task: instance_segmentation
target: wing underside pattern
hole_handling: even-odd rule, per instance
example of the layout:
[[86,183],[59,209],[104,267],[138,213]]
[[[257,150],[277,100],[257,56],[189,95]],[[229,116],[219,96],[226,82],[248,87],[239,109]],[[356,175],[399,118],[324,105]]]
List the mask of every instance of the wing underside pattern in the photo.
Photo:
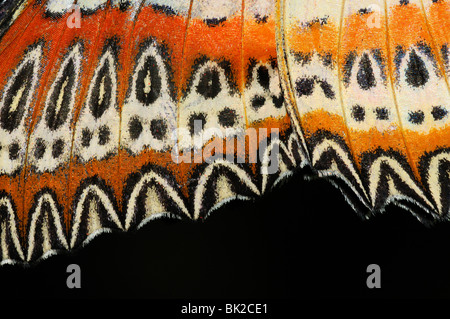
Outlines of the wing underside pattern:
[[299,167],[310,166],[316,174],[336,183],[354,208],[364,216],[381,211],[390,201],[403,206],[423,221],[445,218],[449,210],[448,93],[448,50],[446,28],[448,17],[447,1],[360,1],[216,0],[77,0],[28,0],[6,8],[0,19],[0,58],[2,65],[0,72],[0,245],[1,263],[31,262],[59,251],[75,249],[102,232],[136,229],[153,219],[165,216],[183,219],[200,219],[230,200],[258,198]]
[[402,1],[387,0],[373,1],[281,1],[277,2],[280,60],[283,87],[288,94],[288,107],[295,127],[302,137],[303,146],[307,150],[309,162],[321,175],[336,176],[356,194],[369,213],[383,211],[387,204],[394,203],[408,209],[424,222],[449,217],[449,158],[450,133],[449,129],[448,36],[449,2],[420,0]]
[[3,64],[0,76],[1,95],[0,118],[0,247],[2,263],[31,262],[59,251],[78,248],[101,232],[139,228],[150,220],[163,216],[192,219],[204,218],[213,210],[233,199],[254,199],[264,193],[306,159],[297,137],[291,126],[280,81],[277,62],[274,1],[116,1],[26,1],[0,41],[0,58]]

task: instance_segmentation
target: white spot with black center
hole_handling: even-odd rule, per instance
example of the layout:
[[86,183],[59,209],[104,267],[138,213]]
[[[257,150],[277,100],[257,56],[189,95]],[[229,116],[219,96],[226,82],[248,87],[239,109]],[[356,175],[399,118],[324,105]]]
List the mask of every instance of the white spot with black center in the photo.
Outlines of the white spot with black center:
[[[338,96],[339,80],[336,68],[325,67],[318,54],[314,54],[309,62],[303,64],[295,59],[294,55],[290,54],[288,58],[289,60],[291,78],[293,78],[294,92],[297,102],[297,106],[301,114],[305,114],[319,109],[326,110],[327,113],[342,115],[342,108],[339,102]],[[309,79],[315,79],[313,93],[310,95],[303,95],[299,97],[295,91],[295,81],[306,78]],[[334,95],[334,99],[327,98],[324,93],[319,84],[318,81],[324,81],[328,83],[333,91]]]
[[[266,119],[267,118],[280,118],[286,115],[286,110],[284,104],[278,109],[273,102],[273,96],[278,98],[282,95],[280,84],[278,70],[274,68],[268,63],[258,63],[253,69],[253,70],[249,87],[245,91],[244,95],[248,122],[250,123]],[[260,67],[264,67],[268,70],[269,78],[269,88],[267,91],[259,82],[257,72]],[[260,97],[264,99],[264,104],[260,107],[256,109],[252,106],[252,102],[255,97]]]
[[[201,133],[202,138],[201,143],[202,145],[215,136],[223,137],[241,134],[245,129],[245,120],[242,100],[238,93],[232,93],[224,71],[216,62],[208,61],[201,66],[197,71],[194,76],[190,90],[186,98],[181,102],[180,109],[180,119],[179,123],[180,133],[178,148],[182,149],[194,146],[199,146],[194,136],[194,138],[189,134],[183,134],[183,131],[190,132],[190,120],[192,115],[199,114],[203,114],[207,117]],[[215,70],[219,73],[220,91],[214,98],[207,99],[202,95],[197,92],[197,87],[203,74],[210,70]],[[224,127],[219,122],[219,114],[226,108],[235,112],[235,118],[234,125],[230,127]]]
[[[42,113],[42,117],[37,124],[30,138],[29,151],[32,153],[28,157],[28,161],[38,172],[51,171],[57,168],[63,163],[68,161],[70,156],[70,147],[72,136],[72,131],[70,123],[72,118],[78,84],[79,84],[79,76],[81,72],[81,62],[82,58],[79,44],[76,44],[61,65],[53,83],[48,93],[45,107]],[[70,111],[64,124],[60,126],[55,130],[51,131],[47,126],[45,119],[49,105],[49,100],[53,94],[56,86],[64,76],[64,71],[67,65],[72,60],[75,71],[75,76],[71,91],[69,106]],[[62,140],[64,143],[63,151],[58,157],[54,158],[52,154],[52,147],[57,140]],[[46,147],[45,152],[39,160],[34,154],[38,139],[43,142]],[[62,86],[58,95],[57,108],[55,113],[57,114],[61,107],[64,91],[67,84],[67,79]]]
[[[444,78],[436,75],[437,71],[430,58],[419,50],[417,46],[412,46],[406,53],[401,62],[399,68],[400,77],[397,85],[395,86],[396,92],[397,103],[399,107],[400,116],[402,120],[403,128],[423,133],[428,133],[431,128],[443,128],[448,125],[448,117],[443,121],[435,121],[432,115],[433,106],[442,106],[447,109],[450,109],[449,98],[449,93]],[[424,86],[414,87],[408,84],[406,74],[409,62],[411,58],[412,50],[414,50],[417,56],[422,60],[427,71],[428,78]],[[415,124],[410,121],[410,114],[414,112],[423,112],[424,116],[423,121],[419,124]],[[433,92],[432,96],[429,92]]]
[[[24,109],[25,110],[18,126],[11,132],[0,127],[0,174],[10,174],[16,171],[21,165],[22,167],[25,154],[27,141],[27,136],[25,124],[25,119],[28,115],[28,111],[32,110],[31,103],[39,77],[40,64],[42,53],[42,47],[38,46],[26,54],[9,79],[5,87],[0,104],[0,112],[6,107],[10,107],[11,112],[12,111],[17,108],[20,99],[24,93],[24,89],[18,90],[13,99],[13,105],[7,105],[5,103],[6,97],[17,76],[25,65],[32,62],[33,68],[33,74],[31,78],[32,82],[29,89]],[[16,158],[10,159],[10,147],[13,145],[19,147]],[[23,87],[25,89],[25,83]]]
[[[348,88],[343,84],[343,100],[346,113],[347,123],[351,128],[359,130],[367,130],[374,128],[381,132],[397,129],[399,127],[397,119],[398,119],[395,107],[393,95],[389,83],[389,79],[383,80],[382,75],[382,71],[370,52],[362,52],[355,60],[352,68]],[[371,66],[376,85],[366,90],[362,89],[358,82],[357,78],[360,67],[360,63],[365,53]],[[358,122],[352,115],[354,105],[360,105],[364,110],[364,120]],[[386,109],[386,119],[381,120],[377,118],[377,108],[382,108]]]
[[[168,79],[168,72],[162,57],[161,57],[155,44],[150,44],[139,59],[133,75],[131,89],[129,97],[125,101],[122,114],[121,141],[121,145],[130,150],[136,155],[145,148],[149,148],[159,151],[163,151],[173,144],[170,138],[171,133],[176,129],[177,115],[175,102],[170,95]],[[161,83],[161,89],[159,95],[154,102],[147,106],[140,102],[136,97],[136,84],[139,72],[144,68],[145,61],[149,56],[155,59]],[[163,120],[166,125],[166,134],[164,138],[160,139],[153,137],[151,130],[151,120]],[[142,129],[137,139],[133,139],[130,135],[129,125],[131,120],[136,118],[140,122]],[[148,72],[145,79],[145,85],[144,92],[149,93],[151,89],[151,84],[150,75]]]
[[[112,52],[109,48],[102,57],[94,73],[85,103],[82,108],[80,114],[76,127],[74,149],[74,154],[83,161],[88,161],[93,158],[100,160],[117,150],[119,139],[119,125],[120,121],[117,106],[117,78],[115,62]],[[109,77],[111,80],[111,92],[110,103],[101,116],[97,120],[91,112],[90,103],[96,81],[100,71],[106,62],[108,63]],[[108,140],[103,146],[100,142],[100,128],[104,126],[108,127],[109,131]],[[88,130],[92,135],[88,146],[83,145],[82,140],[83,134],[83,130]],[[106,88],[100,86],[100,93],[99,98],[100,100],[104,98],[103,94]],[[104,83],[104,77],[100,83]]]

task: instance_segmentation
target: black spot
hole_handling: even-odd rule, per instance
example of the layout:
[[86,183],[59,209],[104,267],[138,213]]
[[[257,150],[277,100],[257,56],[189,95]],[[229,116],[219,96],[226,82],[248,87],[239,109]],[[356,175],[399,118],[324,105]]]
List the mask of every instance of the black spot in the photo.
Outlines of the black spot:
[[110,135],[111,133],[109,127],[105,125],[104,125],[99,128],[99,145],[104,145],[108,143],[110,139]]
[[421,124],[424,122],[424,118],[425,116],[423,111],[417,111],[413,112],[409,112],[409,122],[411,122],[413,124]]
[[131,4],[130,1],[124,0],[119,0],[119,9],[124,12],[125,11],[129,8]]
[[283,106],[284,100],[284,95],[281,93],[278,97],[274,95],[272,97],[272,101],[275,107],[275,108],[279,109]]
[[[7,92],[4,101],[4,106],[1,111],[0,118],[0,123],[2,128],[10,132],[17,128],[20,124],[26,108],[26,104],[32,83],[32,81],[34,66],[32,62],[28,62],[22,67],[15,77],[12,84]],[[11,109],[16,97],[20,93],[22,93],[14,110]]]
[[132,118],[129,123],[128,126],[130,136],[132,140],[134,140],[138,139],[141,133],[142,133],[143,127],[140,120],[137,118]]
[[150,130],[153,137],[158,140],[163,140],[166,135],[167,131],[167,125],[165,120],[161,119],[153,119],[150,124]]
[[383,107],[377,107],[375,111],[376,111],[376,119],[381,120],[388,120],[389,118],[389,112],[387,108]]
[[376,86],[376,82],[375,77],[373,71],[372,64],[370,60],[368,54],[364,53],[360,61],[359,65],[359,69],[357,73],[357,81],[360,86],[363,90],[368,90],[371,88]]
[[328,16],[324,16],[326,17],[319,18],[315,18],[309,21],[300,24],[302,25],[302,26],[307,28],[311,28],[315,25],[319,25],[322,26],[328,23]]
[[228,108],[225,108],[219,113],[218,118],[219,124],[223,126],[224,127],[230,127],[234,126],[235,123],[237,118],[236,111],[232,109]]
[[[188,124],[191,135],[193,135],[199,133],[199,131],[195,131],[196,129],[201,131],[203,128],[206,122],[206,115],[203,113],[195,113],[190,116]],[[201,122],[201,126],[198,128],[195,127],[195,123],[196,121],[200,121]]]
[[[110,76],[109,65],[108,61],[105,61],[98,74],[95,80],[95,84],[93,90],[90,100],[90,109],[92,114],[96,119],[100,118],[103,114],[109,107],[111,102],[112,96],[112,80]],[[100,88],[103,84],[103,95],[100,95]]]
[[204,23],[209,27],[216,27],[220,25],[224,25],[222,24],[227,20],[226,17],[225,17],[218,19],[219,18],[204,19]]
[[332,86],[326,81],[322,80],[317,82],[321,83],[320,84],[320,88],[321,87],[325,96],[329,99],[335,99],[335,93],[332,88]]
[[358,10],[358,14],[362,15],[371,13],[372,12],[373,12],[371,8],[362,8]]
[[359,105],[354,105],[352,108],[352,116],[355,120],[359,122],[364,121],[365,117],[365,112],[364,108]]
[[303,79],[298,79],[296,82],[296,91],[298,96],[300,97],[304,95],[308,96],[312,95],[314,89],[315,81],[314,79],[310,78],[301,78]]
[[264,89],[269,90],[270,82],[270,77],[268,69],[264,66],[260,66],[257,71],[257,80],[259,83]]
[[[136,84],[136,98],[142,103],[147,106],[154,103],[160,95],[162,86],[160,74],[158,66],[156,59],[152,56],[148,56],[145,60],[145,62],[142,68],[138,73]],[[149,91],[146,82],[149,78],[150,82],[150,89]]]
[[437,121],[443,119],[448,113],[448,112],[444,107],[440,106],[434,106],[431,112],[435,121]]
[[215,69],[207,69],[201,76],[201,78],[196,88],[198,93],[202,95],[206,99],[211,99],[216,97],[220,93],[221,89],[220,77],[219,72]]
[[44,141],[40,138],[36,140],[36,143],[34,151],[34,155],[36,159],[42,159],[44,155],[46,150],[46,146]]
[[[45,117],[46,124],[50,130],[56,130],[64,124],[68,117],[70,110],[70,102],[72,95],[72,90],[75,80],[75,68],[74,63],[72,59],[70,59],[63,71],[62,76],[55,84],[51,95],[48,101],[48,105]],[[58,105],[59,102],[62,105]]]
[[84,128],[82,131],[81,144],[83,147],[89,147],[91,140],[93,136],[93,134],[88,128]]
[[415,50],[412,50],[410,54],[407,68],[405,73],[406,75],[406,79],[407,83],[414,87],[419,87],[425,85],[429,78],[429,74],[426,68],[424,61],[416,54]]
[[255,17],[256,22],[259,23],[267,23],[268,17],[267,15],[263,16],[259,15],[261,14],[256,14]]
[[18,143],[14,143],[9,146],[9,159],[12,160],[16,160],[19,156],[20,147]]
[[61,139],[59,139],[53,144],[52,149],[52,157],[56,159],[57,158],[63,153],[64,149],[64,141]]
[[251,104],[254,109],[257,110],[262,107],[265,103],[266,101],[265,97],[258,95],[256,96],[254,96],[251,101]]
[[400,5],[408,5],[409,4],[409,0],[400,0]]

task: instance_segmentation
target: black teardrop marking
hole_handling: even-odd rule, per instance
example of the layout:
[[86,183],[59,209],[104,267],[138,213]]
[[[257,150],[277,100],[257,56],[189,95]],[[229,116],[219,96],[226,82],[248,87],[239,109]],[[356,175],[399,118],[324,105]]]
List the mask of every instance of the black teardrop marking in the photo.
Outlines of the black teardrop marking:
[[233,127],[235,123],[237,118],[236,111],[227,107],[220,112],[218,116],[218,123],[224,127]]
[[410,112],[409,113],[409,122],[411,122],[413,124],[421,124],[424,122],[424,118],[425,118],[424,112],[419,110],[420,111]]
[[99,119],[109,107],[112,97],[112,81],[109,70],[109,64],[106,60],[98,73],[98,74],[95,80],[95,85],[94,85],[90,101],[90,108],[91,112],[95,119]]
[[[159,68],[156,60],[153,56],[149,56],[145,58],[145,62],[142,68],[138,73],[136,84],[136,98],[142,103],[147,106],[154,103],[160,95],[162,86]],[[150,83],[147,82],[150,81]]]
[[268,69],[264,66],[260,66],[257,70],[257,80],[258,82],[264,89],[269,90],[270,82],[270,77]]
[[414,87],[419,87],[425,85],[429,78],[429,74],[427,70],[424,62],[417,54],[413,49],[410,54],[407,68],[405,74],[407,83]]
[[359,69],[357,73],[357,81],[360,87],[364,90],[368,90],[371,88],[376,86],[376,82],[375,77],[373,71],[372,64],[367,53],[364,53],[360,61],[359,65]]
[[443,119],[448,113],[448,112],[444,107],[440,106],[434,106],[431,112],[435,121],[437,121]]
[[10,133],[19,126],[23,117],[25,112],[27,99],[32,85],[32,80],[34,68],[33,62],[28,62],[22,67],[13,80],[13,82],[6,94],[4,101],[4,105],[1,111],[0,118],[0,124],[2,128]]
[[70,111],[70,103],[72,95],[72,91],[75,80],[75,68],[74,63],[72,59],[70,59],[65,68],[60,79],[55,83],[54,89],[51,95],[49,100],[45,118],[48,128],[53,131],[57,129],[63,125],[67,119]]
[[166,135],[167,131],[167,125],[165,120],[161,119],[153,119],[150,124],[150,130],[153,137],[158,140],[163,140]]
[[304,95],[308,96],[312,95],[314,90],[315,80],[310,78],[301,78],[303,79],[298,79],[296,82],[296,91],[298,96],[300,97]]
[[220,76],[218,71],[214,69],[207,69],[201,76],[201,78],[196,88],[198,93],[202,95],[206,99],[211,99],[216,97],[220,93],[221,89]]
[[365,112],[364,108],[359,105],[354,105],[352,108],[352,115],[355,120],[359,122],[364,121],[365,117]]

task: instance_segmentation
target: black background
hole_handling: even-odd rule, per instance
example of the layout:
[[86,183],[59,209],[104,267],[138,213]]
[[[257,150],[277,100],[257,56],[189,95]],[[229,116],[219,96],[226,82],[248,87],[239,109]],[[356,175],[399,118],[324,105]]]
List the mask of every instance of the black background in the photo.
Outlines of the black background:
[[[230,299],[249,298],[256,300],[323,298],[428,298],[450,297],[450,223],[441,222],[430,227],[424,226],[410,213],[392,206],[384,213],[365,221],[353,212],[338,190],[324,180],[305,181],[299,173],[256,202],[234,202],[216,211],[205,221],[196,222],[162,219],[154,221],[136,232],[105,234],[95,239],[85,247],[75,252],[51,257],[29,268],[6,265],[0,268],[1,297],[18,298],[174,298],[182,300],[196,298],[209,299],[226,298]],[[366,285],[367,266],[373,263],[381,266],[381,289],[368,289]],[[67,266],[74,263],[81,267],[81,289],[66,288]]]

